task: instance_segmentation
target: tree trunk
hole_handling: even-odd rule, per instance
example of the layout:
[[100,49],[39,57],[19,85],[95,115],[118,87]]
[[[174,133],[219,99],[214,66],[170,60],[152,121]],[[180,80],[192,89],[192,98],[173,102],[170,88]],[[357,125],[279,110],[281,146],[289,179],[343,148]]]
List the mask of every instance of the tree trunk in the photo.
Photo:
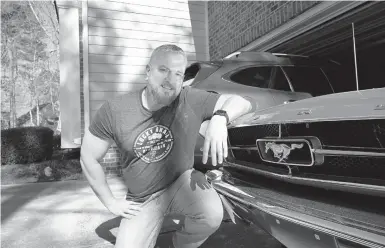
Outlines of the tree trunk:
[[36,113],[37,125],[38,126],[40,126],[40,114],[39,103],[39,99],[37,99]]
[[9,51],[10,62],[11,68],[11,78],[10,97],[10,128],[12,128],[16,127],[16,122],[17,118],[16,113],[16,90],[17,68],[17,62],[15,46],[11,45]]

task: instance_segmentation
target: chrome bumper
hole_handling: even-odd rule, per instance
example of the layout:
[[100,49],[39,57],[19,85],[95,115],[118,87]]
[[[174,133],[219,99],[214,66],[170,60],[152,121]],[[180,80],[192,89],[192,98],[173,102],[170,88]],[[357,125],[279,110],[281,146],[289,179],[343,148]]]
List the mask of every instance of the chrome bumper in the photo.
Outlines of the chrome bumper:
[[358,244],[364,247],[371,247],[376,248],[385,247],[385,230],[371,230],[367,228],[357,228],[357,222],[355,226],[341,221],[323,219],[313,215],[307,214],[303,211],[285,208],[278,205],[267,203],[264,199],[246,192],[234,185],[229,184],[223,180],[223,172],[218,170],[214,170],[206,172],[206,177],[213,187],[219,194],[222,200],[224,208],[227,212],[233,222],[237,224],[237,219],[252,223],[260,227],[273,236],[288,248],[313,247],[354,247]]

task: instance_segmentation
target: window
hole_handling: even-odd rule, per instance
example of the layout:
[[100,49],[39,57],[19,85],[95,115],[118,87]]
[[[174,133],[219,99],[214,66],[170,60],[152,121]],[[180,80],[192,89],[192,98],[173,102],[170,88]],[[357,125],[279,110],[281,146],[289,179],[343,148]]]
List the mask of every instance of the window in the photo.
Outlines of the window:
[[189,85],[194,86],[198,84],[209,77],[210,76],[221,67],[217,64],[197,63],[195,63],[186,68],[185,72],[185,76],[183,81],[185,85]]
[[291,92],[290,86],[281,68],[279,67],[275,67],[275,72],[274,77],[271,84],[270,88],[276,90],[285,91],[289,91]]
[[295,66],[297,67],[283,67],[284,70],[289,78],[295,92],[304,92],[309,93],[313,96],[317,96],[329,94],[334,93],[327,79],[323,73],[320,68],[314,67],[301,67]]
[[263,88],[268,88],[271,76],[272,68],[273,67],[250,67],[241,70],[237,72],[230,76],[230,80],[237,83],[249,86]]

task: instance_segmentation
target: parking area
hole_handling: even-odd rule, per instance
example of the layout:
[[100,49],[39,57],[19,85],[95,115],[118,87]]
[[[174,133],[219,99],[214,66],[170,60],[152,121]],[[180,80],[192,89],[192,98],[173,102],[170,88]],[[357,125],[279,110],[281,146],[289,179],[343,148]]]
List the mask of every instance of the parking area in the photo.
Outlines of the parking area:
[[[38,248],[43,247],[112,247],[118,227],[120,219],[109,213],[100,202],[85,181],[63,181],[61,182],[37,183],[31,184],[8,186],[3,186],[1,190],[2,197],[1,202],[2,207],[1,214],[2,226],[1,230],[2,248],[18,247]],[[234,225],[231,221],[225,220],[220,228],[202,247],[220,248],[225,247],[240,247],[279,248],[279,244],[270,236],[258,228],[244,225]],[[110,178],[108,182],[115,196],[124,196],[125,188],[119,178]],[[165,232],[158,237],[157,248],[167,247],[170,241],[171,233]],[[171,229],[172,221],[168,221],[162,230]]]

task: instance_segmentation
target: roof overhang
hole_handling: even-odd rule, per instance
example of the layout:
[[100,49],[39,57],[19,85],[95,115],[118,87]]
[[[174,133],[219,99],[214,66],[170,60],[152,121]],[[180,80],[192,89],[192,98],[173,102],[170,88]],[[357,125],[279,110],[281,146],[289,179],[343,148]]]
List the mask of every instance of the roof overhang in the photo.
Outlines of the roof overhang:
[[366,2],[358,1],[325,1],[313,7],[302,14],[291,20],[279,27],[257,39],[245,46],[235,51],[235,52],[244,51],[268,51],[278,45],[304,33],[336,17],[364,4]]

